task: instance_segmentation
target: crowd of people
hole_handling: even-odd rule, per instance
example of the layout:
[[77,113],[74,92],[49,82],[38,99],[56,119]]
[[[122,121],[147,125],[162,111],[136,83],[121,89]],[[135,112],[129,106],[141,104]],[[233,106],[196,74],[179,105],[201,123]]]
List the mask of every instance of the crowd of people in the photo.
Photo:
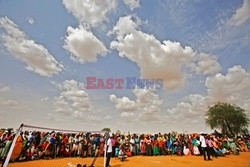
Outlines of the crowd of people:
[[[112,146],[112,150],[111,157],[118,157],[124,154],[126,157],[143,155],[146,156],[152,156],[171,155],[175,154],[180,156],[187,155],[204,155],[204,160],[210,160],[212,155],[213,157],[224,156],[228,154],[233,154],[238,155],[240,151],[250,151],[250,141],[249,137],[243,137],[231,138],[218,134],[196,134],[198,133],[190,134],[180,134],[174,132],[165,134],[158,133],[153,135],[149,134],[110,134],[110,138]],[[50,131],[52,132],[28,131],[24,131],[17,137],[16,145],[18,142],[21,148],[18,156],[10,160],[19,161],[41,159],[51,159],[61,157],[93,157],[98,154],[98,156],[104,156],[105,140],[104,134],[84,133],[65,133]],[[5,131],[0,136],[0,157],[2,160],[6,157],[13,139],[14,137],[14,133],[10,131]]]

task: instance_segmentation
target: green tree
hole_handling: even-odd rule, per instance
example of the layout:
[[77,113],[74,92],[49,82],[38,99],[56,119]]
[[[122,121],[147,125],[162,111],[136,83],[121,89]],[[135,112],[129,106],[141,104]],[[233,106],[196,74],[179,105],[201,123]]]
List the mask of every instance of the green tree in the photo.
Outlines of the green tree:
[[100,131],[104,131],[111,132],[111,129],[109,128],[104,128]]
[[220,129],[222,134],[225,135],[232,137],[238,134],[238,133],[242,133],[248,126],[249,122],[249,119],[246,114],[244,109],[241,108],[235,105],[232,105],[228,103],[224,102],[219,102],[214,105],[209,107],[209,108],[206,114],[206,124],[207,124],[213,129],[217,128]]

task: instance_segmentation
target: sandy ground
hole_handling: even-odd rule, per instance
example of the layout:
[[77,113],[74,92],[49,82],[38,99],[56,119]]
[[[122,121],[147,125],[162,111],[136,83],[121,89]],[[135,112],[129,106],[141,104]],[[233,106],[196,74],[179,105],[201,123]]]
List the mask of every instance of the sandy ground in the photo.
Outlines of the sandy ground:
[[[113,167],[165,167],[163,166],[172,167],[232,167],[250,167],[250,152],[242,152],[239,156],[233,155],[229,155],[225,157],[213,158],[213,161],[204,161],[202,156],[182,156],[182,157],[174,155],[175,156],[165,156],[149,157],[143,156],[129,157],[126,161],[122,162],[118,159],[112,158],[110,165]],[[10,163],[8,167],[69,167],[68,163],[70,162],[74,165],[78,164],[85,164],[90,165],[93,159],[91,158],[60,158],[53,160],[38,160],[26,162],[20,162]],[[103,167],[103,158],[98,158],[95,164],[95,167]]]

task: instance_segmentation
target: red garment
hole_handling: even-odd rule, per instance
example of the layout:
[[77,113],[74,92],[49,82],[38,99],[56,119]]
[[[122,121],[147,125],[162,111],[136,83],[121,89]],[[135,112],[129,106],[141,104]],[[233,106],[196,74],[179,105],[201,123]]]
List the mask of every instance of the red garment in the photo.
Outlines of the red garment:
[[144,140],[141,140],[140,151],[142,154],[146,153],[146,144]]
[[165,143],[161,140],[160,139],[159,143],[158,143],[160,148],[162,148],[164,144]]
[[48,142],[44,142],[42,146],[42,149],[45,150],[48,144]]
[[153,141],[153,146],[156,147],[158,146],[158,141],[156,140]]
[[116,139],[111,138],[111,142],[113,147],[114,147],[116,143]]
[[132,152],[126,151],[126,153],[127,157],[131,157],[132,154],[130,153]]
[[68,142],[68,138],[66,137],[64,137],[62,141],[62,143],[67,144]]

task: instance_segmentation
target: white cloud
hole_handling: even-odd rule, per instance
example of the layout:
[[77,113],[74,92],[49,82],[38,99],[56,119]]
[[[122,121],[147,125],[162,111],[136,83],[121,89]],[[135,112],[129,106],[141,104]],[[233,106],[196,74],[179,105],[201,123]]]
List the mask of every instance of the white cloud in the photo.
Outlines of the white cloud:
[[236,13],[229,19],[229,23],[231,23],[231,25],[237,26],[241,25],[247,21],[250,17],[250,1],[248,0],[244,0],[242,6],[236,10]]
[[71,119],[76,120],[74,119],[81,120],[86,120],[86,113],[84,113],[92,110],[92,104],[88,94],[85,89],[85,87],[83,83],[78,82],[74,80],[66,80],[62,83],[57,85],[57,86],[60,90],[61,91],[59,96],[54,97],[54,102],[55,112],[48,115],[47,119],[51,120],[58,116],[64,119],[64,118]]
[[88,62],[95,62],[98,55],[104,56],[107,54],[107,50],[104,44],[92,34],[93,33],[86,30],[85,30],[83,26],[78,27],[80,28],[76,28],[68,27],[67,30],[68,36],[66,36],[65,41],[64,48],[71,53],[71,59],[72,59],[78,62],[83,63],[87,61]]
[[[84,84],[82,83],[78,83],[77,81],[73,80],[65,80],[60,86],[61,92],[59,97],[56,97],[56,105],[59,107],[56,109],[63,109],[61,108],[67,106],[71,108],[67,110],[69,111],[75,110],[84,111],[89,111],[91,107],[91,101],[90,101],[88,93],[85,90]],[[61,105],[62,107],[60,107]]]
[[209,106],[219,101],[223,101],[238,105],[244,108],[249,113],[250,107],[249,109],[250,103],[250,73],[248,72],[240,66],[236,66],[229,68],[226,75],[219,73],[212,77],[207,77],[205,85],[207,88],[207,95],[203,96],[198,94],[190,95],[188,98],[188,102],[181,102],[176,105],[176,107],[167,110],[169,116],[176,120],[182,121],[182,123],[186,121],[189,122],[192,120],[197,120],[200,122],[204,122],[204,115],[207,110]]
[[167,110],[169,115],[176,121],[176,120],[184,122],[185,121],[195,120],[202,121],[205,112],[208,106],[208,103],[207,98],[202,96],[203,95],[195,94],[191,94],[188,98],[189,101],[187,102],[181,102],[176,105],[176,107]]
[[[121,17],[112,31],[117,35],[117,40],[111,42],[111,48],[119,51],[119,56],[126,57],[133,62],[137,63],[140,69],[141,77],[149,79],[155,79],[162,78],[164,81],[164,87],[168,89],[175,89],[183,86],[185,81],[186,77],[185,71],[182,69],[188,68],[193,69],[197,72],[207,74],[212,74],[216,72],[220,69],[220,65],[216,61],[215,57],[210,55],[201,53],[201,54],[196,53],[192,48],[188,46],[182,47],[179,42],[174,42],[167,40],[162,42],[155,38],[155,36],[145,33],[137,29],[138,25],[142,22],[136,17],[129,15],[130,16]],[[213,69],[210,67],[212,66],[216,67]]]
[[221,70],[220,64],[217,62],[217,58],[214,56],[203,53],[199,53],[201,54],[197,54],[197,56],[195,57],[193,66],[191,66],[193,70],[197,72],[197,73],[210,74],[214,74],[219,71]]
[[136,97],[136,101],[138,108],[143,109],[143,112],[146,113],[152,114],[160,111],[160,107],[161,107],[163,101],[159,98],[158,94],[155,94],[152,90],[144,89],[136,89],[133,91]]
[[0,92],[5,92],[9,90],[11,89],[7,86],[5,86],[0,83]]
[[101,122],[102,118],[97,116],[89,115],[85,118],[90,121],[94,121],[96,123],[97,122]]
[[134,113],[128,112],[122,112],[121,115],[122,118],[132,118],[136,115]]
[[101,116],[100,114],[102,114],[104,110],[102,109],[94,108],[91,100],[88,93],[87,92],[83,83],[75,81],[76,80],[66,80],[60,84],[56,84],[54,83],[60,90],[61,91],[59,96],[54,97],[54,102],[55,112],[47,114],[47,119],[50,120],[54,120],[59,121],[63,119],[66,119],[72,121],[80,121],[82,124],[82,121],[87,122],[91,122],[93,121],[99,123],[103,121],[104,120],[108,120],[112,118],[110,115]]
[[120,17],[116,24],[113,28],[113,30],[108,33],[111,34],[117,34],[117,38],[118,40],[122,40],[126,35],[132,33],[136,33],[137,30],[142,23],[141,19],[135,15],[127,15],[129,16],[121,17]]
[[54,101],[55,108],[55,112],[56,112],[63,115],[68,116],[72,115],[73,114],[73,110],[71,106],[64,98],[65,97],[60,96],[58,97],[56,97],[54,98],[55,102]]
[[219,73],[214,76],[210,77],[207,78],[205,84],[208,89],[207,91],[209,99],[214,102],[219,101],[227,101],[233,103],[240,103],[248,97],[249,99],[250,93],[250,73],[248,72],[240,66],[235,66],[233,67],[228,69],[228,71],[226,75]]
[[138,2],[141,0],[123,0],[126,5],[129,6],[130,9],[133,10],[136,8],[140,7],[140,3]]
[[48,52],[48,50],[41,45],[36,43],[32,40],[27,37],[23,31],[19,30],[18,26],[12,21],[10,20],[6,17],[2,17],[1,19],[0,17],[0,26],[1,26],[6,30],[6,34],[1,35],[3,41],[6,48],[15,58],[19,59],[27,64],[26,69],[33,72],[37,73],[42,76],[49,77],[53,75],[58,74],[61,70],[62,72],[63,65],[57,62],[55,58]]
[[136,116],[134,115],[138,115],[138,119],[142,121],[153,121],[158,120],[157,116],[161,110],[162,102],[157,94],[155,94],[152,90],[146,89],[136,89],[132,91],[136,95],[136,99],[137,100],[133,101],[126,97],[121,98],[117,98],[114,94],[110,95],[110,101],[115,104],[116,109],[122,111],[121,116],[123,118],[132,118]]
[[66,9],[76,17],[80,23],[86,23],[91,25],[92,26],[96,26],[106,20],[107,20],[107,16],[109,12],[116,9],[117,4],[116,0],[86,0],[82,1],[76,0],[63,0],[63,3]]
[[112,116],[108,115],[107,115],[102,119],[107,120],[112,119]]
[[35,22],[33,18],[29,17],[27,17],[26,20],[27,20],[29,24],[34,24],[34,22]]
[[128,100],[130,99],[126,97],[121,98],[117,98],[113,93],[111,96],[110,94],[110,101],[114,103],[115,105],[116,109],[124,111],[135,111],[136,109],[136,105],[135,101]]

